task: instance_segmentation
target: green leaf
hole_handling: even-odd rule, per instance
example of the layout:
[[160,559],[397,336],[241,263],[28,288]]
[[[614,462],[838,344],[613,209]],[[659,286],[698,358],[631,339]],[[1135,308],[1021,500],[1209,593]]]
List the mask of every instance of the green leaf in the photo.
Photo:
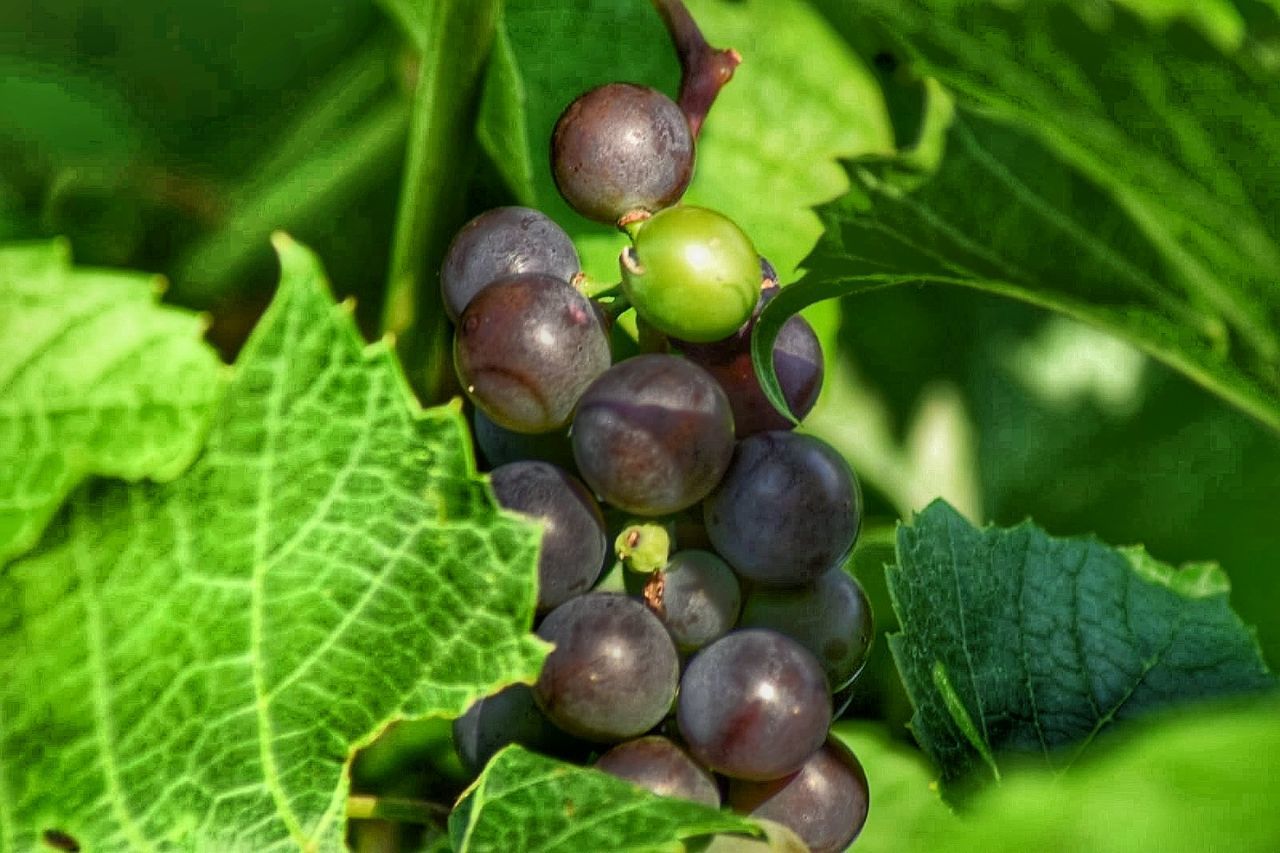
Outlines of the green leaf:
[[285,237],[276,241],[284,271],[276,298],[242,353],[202,455],[185,475],[168,486],[97,481],[77,493],[37,551],[0,579],[0,850],[30,850],[43,831],[62,830],[94,850],[339,850],[341,846],[350,752],[400,716],[458,715],[477,697],[536,675],[546,647],[529,633],[536,593],[536,529],[500,512],[474,466],[463,418],[455,407],[418,411],[391,354],[382,343],[363,349],[347,307],[334,305],[315,257]]
[[865,724],[837,726],[836,734],[860,756],[872,790],[868,823],[853,849],[861,853],[933,853],[1023,853],[1030,850],[1130,853],[1134,850],[1190,853],[1227,848],[1235,853],[1272,853],[1280,844],[1280,812],[1273,807],[1280,790],[1280,706],[1273,701],[1236,708],[1219,708],[1141,724],[1115,742],[1104,744],[1064,775],[1042,768],[1025,770],[969,799],[961,816],[951,816],[928,785],[929,771],[912,750],[888,738],[881,727]]
[[0,247],[0,375],[0,492],[0,565],[33,545],[62,501],[88,475],[164,480],[174,478],[196,458],[222,387],[221,367],[214,352],[201,341],[205,321],[199,315],[155,304],[163,283],[155,276],[94,269],[73,269],[65,242]]
[[[739,49],[745,59],[712,108],[699,140],[695,176],[685,201],[718,209],[739,223],[787,281],[822,231],[812,206],[838,196],[848,184],[835,159],[892,147],[892,136],[879,91],[865,67],[808,2],[761,0],[746,4],[712,0],[694,0],[687,5],[712,45]],[[575,0],[563,3],[512,3],[504,14],[526,101],[529,162],[534,163],[534,202],[567,229],[578,243],[585,269],[598,280],[617,279],[619,252],[625,240],[612,228],[589,222],[573,213],[559,196],[547,165],[553,124],[571,101],[589,88],[620,79],[650,85],[674,96],[681,72],[667,35],[649,0]],[[492,127],[488,135],[499,138],[507,127]]]
[[[812,301],[903,283],[939,283],[972,288],[1048,308],[1115,332],[1273,428],[1280,431],[1280,296],[1270,272],[1280,266],[1280,181],[1268,158],[1280,126],[1280,91],[1274,65],[1266,65],[1255,43],[1226,54],[1194,28],[1178,24],[1162,30],[1114,6],[1051,2],[1039,4],[873,0],[849,8],[908,43],[921,71],[933,74],[956,93],[958,113],[938,172],[923,176],[909,158],[862,158],[851,165],[856,191],[823,211],[828,236],[807,262],[812,275],[787,302],[772,305],[755,344],[763,354],[784,314]],[[1259,30],[1280,22],[1274,12],[1260,12]]]
[[450,835],[455,851],[520,851],[524,853],[607,851],[622,853],[684,850],[683,840],[723,832],[756,833],[755,825],[747,819],[698,804],[658,796],[607,774],[558,762],[513,746],[497,754],[459,803],[450,818]]
[[516,56],[504,21],[500,19],[497,25],[493,47],[486,71],[477,124],[477,139],[521,205],[536,206],[538,169],[547,169],[544,163],[534,164],[528,142],[526,107],[527,96]]
[[898,564],[886,573],[901,631],[889,638],[889,645],[916,710],[911,728],[946,780],[956,780],[982,761],[998,779],[1005,754],[1033,755],[1052,767],[1067,767],[1112,723],[1195,700],[1275,688],[1277,681],[1262,661],[1254,635],[1228,607],[1228,578],[1213,564],[1191,564],[1178,569],[1159,563],[1139,548],[1112,549],[1091,538],[1054,539],[1028,522],[1011,529],[975,529],[944,502],[936,501],[898,532]]

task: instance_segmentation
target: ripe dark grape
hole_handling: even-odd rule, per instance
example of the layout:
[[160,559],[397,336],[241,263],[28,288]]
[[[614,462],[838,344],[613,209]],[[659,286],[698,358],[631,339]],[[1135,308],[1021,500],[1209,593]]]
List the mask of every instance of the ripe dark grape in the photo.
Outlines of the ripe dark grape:
[[704,208],[682,205],[660,211],[636,226],[633,248],[622,254],[621,267],[623,289],[638,315],[663,334],[686,341],[718,341],[732,334],[750,317],[761,292],[760,259],[748,237],[726,216]]
[[791,588],[774,588],[758,586],[746,597],[740,622],[741,627],[767,628],[783,633],[800,643],[818,658],[833,688],[838,690],[850,682],[864,666],[874,633],[870,605],[860,585],[841,568],[830,569],[814,582]]
[[601,756],[594,766],[597,769],[633,783],[661,796],[676,797],[718,808],[721,801],[719,788],[710,773],[699,765],[683,750],[669,739],[659,736],[649,736],[619,744]]
[[740,442],[724,479],[703,505],[708,533],[716,549],[741,576],[762,584],[785,586],[810,582],[841,563],[852,547],[860,524],[861,498],[852,470],[837,452],[819,439],[790,432],[774,431],[756,434]]
[[574,455],[583,478],[606,502],[638,515],[661,515],[684,509],[705,497],[722,478],[733,452],[733,424],[729,404],[721,388],[705,371],[686,360],[668,355],[641,355],[618,364],[599,377],[581,397],[571,432]]
[[731,781],[728,800],[735,810],[786,825],[798,834],[814,853],[837,853],[853,842],[865,823],[869,804],[869,790],[865,772],[852,752],[834,739],[829,739],[823,747],[812,755],[798,772],[785,778],[767,782]]
[[539,636],[557,646],[547,658],[534,691],[539,705],[553,722],[570,733],[595,741],[619,741],[645,733],[663,719],[671,706],[680,675],[676,649],[664,625],[642,604],[619,594],[590,593],[567,601],[548,615],[537,630]]
[[497,425],[480,408],[473,411],[474,438],[484,460],[491,469],[513,462],[532,459],[547,462],[570,472],[577,471],[567,429],[545,433],[533,434],[516,432]]
[[497,280],[477,294],[460,318],[453,345],[457,374],[468,396],[498,425],[519,432],[536,433],[553,431],[567,424],[584,389],[610,366],[609,342],[592,303],[568,283],[544,274],[524,274]]
[[737,579],[727,564],[713,553],[697,550],[686,550],[675,553],[665,568],[653,574],[645,588],[645,600],[663,620],[680,650],[687,652],[696,650],[726,634],[734,627],[741,606],[741,593]]
[[540,212],[526,207],[509,206],[497,208],[481,214],[462,227],[452,241],[441,269],[441,284],[444,306],[451,319],[457,320],[476,293],[495,280],[523,273],[542,273],[568,282],[580,269],[579,259],[572,240],[554,221]]
[[798,770],[807,758],[820,747],[826,737],[832,710],[828,684],[819,662],[799,644],[776,632],[754,629],[734,632],[712,643],[696,654],[681,679],[677,715],[679,731],[695,757],[712,769],[736,779],[773,780]]
[[455,749],[465,770],[472,775],[478,774],[492,756],[506,745],[516,743],[539,752],[562,753],[570,746],[571,739],[553,726],[536,705],[531,688],[526,685],[516,684],[475,702],[463,715],[455,720],[452,727]]
[[539,612],[545,612],[590,589],[603,566],[607,545],[605,523],[599,507],[584,485],[574,477],[548,463],[535,461],[521,461],[501,466],[491,473],[491,484],[500,505],[533,517],[544,525],[538,566],[539,576],[537,607]]
[[[734,413],[736,434],[740,439],[763,431],[792,429],[794,425],[777,411],[766,397],[754,370],[750,349],[751,334],[762,309],[779,291],[776,285],[769,287],[768,280],[752,317],[733,335],[726,339],[708,344],[673,342],[677,349],[712,374],[725,390]],[[773,365],[788,406],[797,419],[803,419],[812,409],[818,398],[824,375],[823,356],[821,346],[811,326],[803,317],[796,315],[788,319],[779,332],[773,347]]]
[[591,90],[574,100],[559,118],[553,132],[551,152],[554,179],[565,200],[584,217],[611,224],[627,213],[639,209],[657,211],[678,201],[693,175],[694,139],[682,110],[668,97],[652,88],[626,83],[611,83]]

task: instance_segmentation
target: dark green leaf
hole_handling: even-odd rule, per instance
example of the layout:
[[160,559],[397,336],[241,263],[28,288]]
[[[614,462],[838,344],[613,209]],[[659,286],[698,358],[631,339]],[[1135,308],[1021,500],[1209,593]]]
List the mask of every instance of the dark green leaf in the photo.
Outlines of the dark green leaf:
[[[910,174],[910,161],[867,157],[851,165],[856,191],[823,212],[829,234],[806,263],[811,276],[789,302],[772,305],[757,337],[757,353],[763,353],[786,312],[818,299],[910,282],[956,284],[1026,301],[1092,323],[1119,334],[1268,425],[1280,429],[1280,293],[1269,272],[1280,266],[1280,183],[1270,163],[1271,141],[1280,129],[1280,99],[1275,70],[1248,38],[1240,50],[1226,54],[1197,30],[1178,23],[1163,31],[1113,6],[1094,6],[1092,16],[1061,0],[1040,4],[874,0],[850,7],[909,43],[921,70],[935,75],[956,92],[959,107],[940,169],[933,175]],[[1259,28],[1276,24],[1275,13],[1261,13]]]
[[165,486],[100,482],[78,491],[36,552],[0,574],[0,850],[31,850],[46,830],[68,832],[87,850],[337,850],[342,846],[349,753],[400,715],[459,715],[471,701],[505,684],[535,677],[546,647],[529,633],[535,600],[537,531],[498,510],[485,483],[476,476],[464,420],[455,408],[419,411],[385,345],[363,348],[345,307],[334,305],[316,259],[300,246],[283,237],[277,241],[284,272],[278,295],[240,358],[202,455],[184,476]]
[[1212,563],[1174,568],[1157,562],[1140,548],[1112,549],[1091,538],[1057,539],[1028,523],[1009,529],[976,529],[940,500],[898,531],[898,565],[886,572],[902,632],[890,637],[890,646],[916,710],[911,728],[946,780],[958,779],[982,761],[996,777],[1007,753],[1037,755],[1052,767],[1067,767],[1111,723],[1194,700],[1274,688],[1276,681],[1260,657],[1255,638],[1229,607],[1227,577]]
[[601,851],[636,853],[643,851],[682,851],[684,840],[720,832],[756,832],[753,824],[747,819],[686,801],[663,798],[604,773],[559,762],[511,746],[495,756],[472,788],[466,793],[450,818],[450,836],[457,853],[477,853],[491,851],[520,851],[526,853]]

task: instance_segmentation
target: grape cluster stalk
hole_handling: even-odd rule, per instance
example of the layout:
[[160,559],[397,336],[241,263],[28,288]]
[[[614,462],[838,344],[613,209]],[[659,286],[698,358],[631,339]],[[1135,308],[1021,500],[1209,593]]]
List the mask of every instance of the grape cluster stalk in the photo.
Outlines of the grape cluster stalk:
[[[685,74],[679,103],[655,89],[620,82],[591,89],[565,108],[552,134],[552,173],[565,200],[584,217],[614,224],[631,240],[619,258],[619,282],[602,288],[583,277],[572,241],[559,225],[537,210],[508,206],[479,214],[455,236],[441,270],[442,299],[455,323],[454,364],[473,411],[476,442],[499,504],[542,525],[536,633],[554,645],[537,682],[482,699],[454,724],[455,743],[465,767],[477,773],[492,754],[511,741],[562,757],[596,756],[595,767],[656,792],[787,824],[813,851],[842,851],[858,836],[869,808],[867,778],[855,755],[829,734],[867,657],[873,632],[871,611],[861,586],[843,569],[859,531],[862,498],[855,474],[838,453],[775,410],[762,391],[750,358],[751,333],[763,307],[779,290],[776,272],[728,215],[679,201],[693,176],[697,133],[712,100],[741,58],[709,47],[679,1],[654,0],[675,41]],[[815,403],[823,378],[822,349],[811,327],[799,316],[789,319],[774,343],[774,367],[793,415],[801,419]],[[642,352],[619,358],[614,319],[634,310]]]

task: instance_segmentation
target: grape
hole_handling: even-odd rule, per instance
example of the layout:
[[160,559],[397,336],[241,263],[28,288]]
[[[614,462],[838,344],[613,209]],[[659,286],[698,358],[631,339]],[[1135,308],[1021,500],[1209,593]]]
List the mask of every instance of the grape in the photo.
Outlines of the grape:
[[784,586],[810,582],[840,563],[852,548],[860,523],[861,499],[854,475],[842,457],[827,444],[811,436],[773,430],[748,437],[739,443],[728,472],[704,505],[708,533],[716,549],[742,577],[764,584]]
[[477,775],[495,753],[508,744],[515,743],[542,752],[561,754],[571,749],[572,742],[569,736],[555,728],[537,707],[531,689],[526,685],[516,684],[475,702],[463,715],[455,720],[452,727],[454,746],[464,768],[471,775]]
[[866,821],[869,802],[869,791],[866,776],[856,756],[836,740],[830,738],[795,774],[775,781],[759,782],[731,781],[729,793],[730,804],[737,811],[783,824],[795,831],[814,853],[837,853],[844,850],[856,838]]
[[828,685],[819,662],[799,644],[776,632],[752,629],[736,631],[712,643],[695,655],[681,679],[677,715],[679,731],[695,757],[710,768],[733,778],[770,781],[793,772],[824,742],[831,719],[831,702]]
[[450,318],[456,321],[476,293],[495,280],[522,273],[541,273],[568,281],[581,269],[575,246],[566,233],[552,220],[540,212],[529,208],[511,206],[493,209],[477,216],[460,229],[448,249],[440,274],[444,306]]
[[602,569],[608,545],[603,516],[597,503],[580,481],[548,463],[536,461],[520,461],[499,467],[490,474],[491,484],[499,503],[504,507],[533,517],[542,522],[543,528],[538,566],[539,578],[537,608],[539,612],[545,612],[590,589]]
[[864,665],[874,633],[870,605],[860,585],[841,568],[830,569],[814,582],[791,588],[756,587],[745,600],[740,623],[742,627],[768,628],[787,635],[801,644],[818,658],[833,688],[838,690],[853,680]]
[[553,132],[551,148],[553,178],[563,197],[577,212],[590,219],[611,224],[632,210],[657,211],[679,200],[693,175],[694,139],[682,110],[668,97],[652,88],[626,83],[611,83],[591,90],[574,100],[559,118]]
[[719,789],[710,773],[700,766],[683,750],[669,739],[659,736],[649,736],[619,744],[600,757],[594,766],[597,769],[633,783],[661,796],[676,797],[718,808],[721,800]]
[[[725,390],[734,413],[736,434],[740,438],[770,430],[790,430],[795,425],[777,411],[765,395],[754,369],[750,348],[751,335],[762,308],[779,292],[777,286],[769,287],[767,281],[752,317],[732,336],[721,341],[705,344],[674,342],[679,351],[712,374]],[[784,323],[773,345],[773,366],[788,406],[797,419],[804,419],[816,402],[822,385],[824,370],[822,348],[813,329],[803,317],[795,314]]]
[[642,355],[620,363],[606,371],[582,395],[571,431],[574,455],[583,478],[606,502],[638,515],[661,515],[684,509],[705,497],[718,484],[733,454],[733,419],[723,391],[705,371],[682,358],[666,355]]
[[537,630],[538,635],[556,646],[547,658],[534,691],[539,705],[553,722],[570,733],[595,741],[618,741],[642,734],[661,721],[671,707],[680,673],[676,649],[664,626],[643,604],[618,594],[596,592],[573,598],[549,613]]
[[609,367],[610,355],[607,337],[591,302],[565,281],[541,274],[525,274],[499,279],[479,292],[461,316],[454,342],[455,368],[468,397],[498,425],[518,432],[537,433],[553,431],[566,425],[583,390]]
[[731,631],[738,616],[741,603],[741,594],[738,582],[731,569],[719,557],[707,551],[685,550],[673,555],[666,567],[653,575],[645,586],[645,597],[650,606],[663,620],[680,650],[687,652],[696,650]]
[[473,411],[474,437],[481,454],[490,468],[496,468],[509,463],[529,459],[544,461],[571,472],[576,471],[567,429],[547,433],[533,434],[515,432],[496,425],[480,408]]
[[664,209],[637,226],[633,249],[622,254],[622,288],[639,316],[661,332],[678,339],[696,342],[716,341],[734,334],[750,317],[761,293],[761,269],[759,257],[747,236],[732,221],[717,212],[700,207],[681,206]]

